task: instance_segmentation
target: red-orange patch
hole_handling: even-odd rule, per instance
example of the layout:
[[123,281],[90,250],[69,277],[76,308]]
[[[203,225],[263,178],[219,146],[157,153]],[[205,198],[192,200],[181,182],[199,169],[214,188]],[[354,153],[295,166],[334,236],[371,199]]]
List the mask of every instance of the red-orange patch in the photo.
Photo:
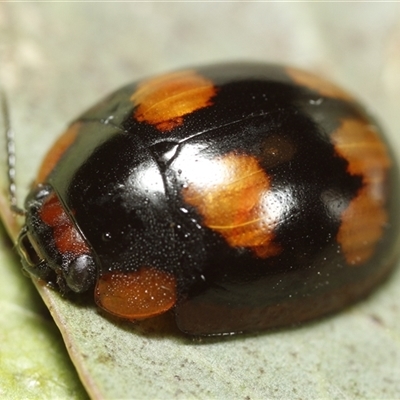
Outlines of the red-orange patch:
[[199,161],[198,169],[204,173],[209,173],[213,176],[219,176],[218,180],[203,181],[192,180],[183,191],[183,196],[186,202],[195,207],[204,219],[204,224],[211,229],[221,234],[231,247],[248,247],[258,256],[264,258],[272,256],[281,252],[280,246],[274,242],[274,230],[277,218],[267,200],[270,188],[270,179],[254,157],[242,155],[237,155],[232,153],[220,158],[208,162],[209,166],[204,165]]
[[384,226],[387,222],[388,216],[384,206],[386,201],[385,184],[387,172],[391,165],[390,158],[385,145],[380,138],[374,126],[370,125],[363,120],[353,119],[346,119],[332,137],[337,153],[348,161],[348,172],[353,175],[361,175],[363,180],[363,186],[355,198],[351,201],[349,206],[341,215],[342,220],[337,239],[341,246],[347,261],[351,265],[359,265],[368,260],[373,254],[377,243],[381,238]]
[[159,130],[163,132],[168,131],[182,124],[184,116],[212,104],[211,99],[216,95],[216,89],[212,81],[196,73],[195,71],[188,70],[168,74],[145,81],[140,84],[130,99],[135,107],[134,117],[139,121],[153,125]]
[[39,212],[40,217],[44,223],[45,223],[53,229],[53,235],[56,247],[62,254],[67,252],[74,255],[79,255],[89,253],[89,248],[66,213],[57,196],[53,192],[46,200]]
[[65,152],[72,144],[74,142],[82,124],[80,122],[76,122],[69,127],[57,140],[49,150],[46,155],[42,163],[36,180],[36,184],[42,183],[46,180],[48,176],[57,164],[60,159]]
[[98,305],[108,312],[119,317],[131,320],[143,319],[152,317],[165,312],[174,306],[177,298],[176,287],[176,279],[171,273],[151,267],[143,267],[136,271],[128,272],[113,271],[102,275],[98,281],[95,290],[95,300]]
[[348,93],[337,85],[333,84],[327,80],[305,71],[296,68],[290,67],[286,67],[285,69],[288,75],[292,78],[294,82],[300,85],[308,88],[317,92],[323,96],[340,99],[353,102],[354,98]]

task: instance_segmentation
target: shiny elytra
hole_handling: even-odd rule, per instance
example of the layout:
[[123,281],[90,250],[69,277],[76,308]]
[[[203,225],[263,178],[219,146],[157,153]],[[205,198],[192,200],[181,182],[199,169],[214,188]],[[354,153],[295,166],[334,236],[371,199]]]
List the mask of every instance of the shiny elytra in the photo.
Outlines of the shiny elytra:
[[214,335],[256,331],[299,323],[336,311],[365,296],[387,276],[395,263],[399,246],[399,182],[397,165],[378,125],[353,97],[335,85],[299,69],[259,63],[241,63],[187,69],[139,81],[121,88],[76,119],[47,153],[26,202],[26,223],[20,235],[18,245],[25,269],[34,276],[52,284],[67,296],[69,292],[92,292],[97,306],[108,313],[124,319],[137,320],[153,317],[171,310],[180,330],[191,335]]

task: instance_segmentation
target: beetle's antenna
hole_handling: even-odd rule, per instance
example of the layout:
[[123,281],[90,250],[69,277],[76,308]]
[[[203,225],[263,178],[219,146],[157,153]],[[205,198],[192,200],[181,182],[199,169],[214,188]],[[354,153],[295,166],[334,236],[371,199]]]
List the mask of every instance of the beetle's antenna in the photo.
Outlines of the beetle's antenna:
[[19,215],[24,215],[25,211],[17,205],[16,186],[16,180],[15,182],[16,171],[15,164],[16,166],[15,146],[14,133],[11,127],[10,116],[7,99],[5,94],[3,90],[0,90],[0,97],[1,107],[4,123],[4,129],[6,137],[7,170],[8,176],[8,188],[10,204],[10,207],[13,212]]

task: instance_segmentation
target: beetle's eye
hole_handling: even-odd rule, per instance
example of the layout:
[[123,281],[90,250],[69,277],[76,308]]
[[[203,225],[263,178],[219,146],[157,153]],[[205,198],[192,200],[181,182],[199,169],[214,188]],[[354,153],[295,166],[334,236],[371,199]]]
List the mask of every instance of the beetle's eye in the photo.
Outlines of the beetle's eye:
[[67,272],[65,274],[65,280],[69,288],[73,291],[79,293],[84,292],[94,285],[96,274],[95,272],[96,270],[93,258],[85,254],[80,256],[75,259],[69,264]]

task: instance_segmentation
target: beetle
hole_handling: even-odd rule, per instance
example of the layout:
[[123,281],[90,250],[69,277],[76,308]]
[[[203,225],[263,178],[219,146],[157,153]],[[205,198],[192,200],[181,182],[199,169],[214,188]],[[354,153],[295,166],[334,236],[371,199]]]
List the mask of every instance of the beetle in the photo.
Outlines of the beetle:
[[181,70],[142,80],[119,89],[76,119],[60,137],[46,155],[25,203],[25,221],[17,245],[25,271],[56,286],[63,293],[93,291],[96,304],[108,313],[129,320],[145,319],[173,310],[178,328],[189,335],[218,335],[257,331],[300,323],[338,310],[365,296],[388,275],[395,263],[399,247],[399,178],[397,164],[377,124],[351,95],[332,83],[300,69],[264,63],[230,63]]

